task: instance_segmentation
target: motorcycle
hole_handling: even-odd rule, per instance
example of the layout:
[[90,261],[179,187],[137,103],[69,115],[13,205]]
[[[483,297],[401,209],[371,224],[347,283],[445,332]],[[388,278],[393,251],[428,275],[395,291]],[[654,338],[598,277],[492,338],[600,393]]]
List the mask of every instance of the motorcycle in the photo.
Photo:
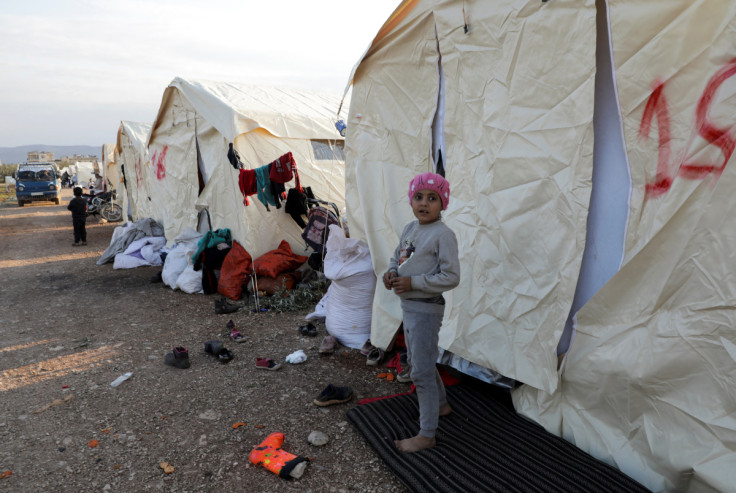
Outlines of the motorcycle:
[[87,216],[100,214],[106,221],[113,222],[121,221],[123,217],[122,207],[114,202],[116,198],[116,189],[109,190],[110,191],[88,196],[87,212]]

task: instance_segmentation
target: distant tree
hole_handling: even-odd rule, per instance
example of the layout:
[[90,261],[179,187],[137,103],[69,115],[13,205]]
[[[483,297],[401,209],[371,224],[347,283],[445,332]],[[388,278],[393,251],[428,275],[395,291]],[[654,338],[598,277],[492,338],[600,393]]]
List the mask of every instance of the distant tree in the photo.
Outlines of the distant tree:
[[17,169],[17,165],[13,164],[0,164],[0,176],[3,177],[3,182],[5,176],[12,176],[12,175]]

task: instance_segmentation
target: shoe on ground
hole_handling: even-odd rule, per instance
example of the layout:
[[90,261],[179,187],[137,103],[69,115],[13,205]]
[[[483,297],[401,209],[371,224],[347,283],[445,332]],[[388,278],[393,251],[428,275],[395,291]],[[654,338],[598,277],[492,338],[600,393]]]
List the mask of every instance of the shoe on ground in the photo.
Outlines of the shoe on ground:
[[245,338],[237,329],[233,329],[230,334],[230,339],[235,342],[240,343],[245,342]]
[[229,304],[226,300],[222,299],[223,300],[216,300],[214,303],[215,307],[214,310],[216,314],[227,314],[235,312],[239,310],[240,306]]
[[327,335],[322,341],[319,347],[319,354],[330,354],[334,353],[337,343],[337,341],[335,337],[331,335]]
[[371,352],[371,350],[375,348],[372,344],[369,338],[364,344],[360,350],[361,353],[366,356]]
[[221,348],[217,354],[218,360],[223,363],[227,363],[231,361],[234,357],[233,353],[227,349],[223,347],[224,348]]
[[73,243],[71,246],[75,247],[80,246],[80,243],[76,242],[78,243]]
[[190,363],[187,348],[180,346],[178,346],[173,349],[173,352],[166,354],[165,359],[165,364],[181,369],[185,369],[190,367]]
[[380,364],[383,360],[384,356],[384,352],[381,348],[374,347],[369,353],[366,360],[366,364],[370,366],[376,366]]
[[204,342],[204,348],[205,352],[214,356],[217,356],[223,347],[223,342],[216,340],[212,340]]
[[304,336],[315,337],[317,334],[317,329],[312,323],[308,323],[305,325],[303,325],[299,327],[299,333]]
[[256,368],[263,369],[271,371],[279,370],[282,365],[274,361],[270,358],[264,358],[256,357]]
[[412,382],[412,380],[410,374],[410,369],[407,364],[407,366],[402,366],[402,371],[398,373],[397,372],[396,380],[399,382],[403,383],[407,383]]
[[86,246],[87,244],[86,240],[85,242],[84,240],[81,244],[82,246]]
[[334,386],[333,384],[329,384],[319,395],[313,402],[315,405],[323,407],[344,403],[350,401],[353,396],[353,392],[351,388],[347,386],[343,387]]

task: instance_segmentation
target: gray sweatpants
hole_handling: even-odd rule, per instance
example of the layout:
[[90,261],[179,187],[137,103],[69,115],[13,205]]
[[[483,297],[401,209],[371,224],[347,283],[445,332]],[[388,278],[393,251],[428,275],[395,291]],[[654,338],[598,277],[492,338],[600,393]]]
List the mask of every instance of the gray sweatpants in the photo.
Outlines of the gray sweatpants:
[[420,414],[420,429],[419,434],[425,437],[434,437],[438,426],[439,408],[447,403],[445,389],[436,366],[439,354],[438,345],[438,336],[444,313],[445,305],[406,300],[402,300],[403,324],[405,340],[407,347],[407,360],[411,368],[410,375],[416,388]]

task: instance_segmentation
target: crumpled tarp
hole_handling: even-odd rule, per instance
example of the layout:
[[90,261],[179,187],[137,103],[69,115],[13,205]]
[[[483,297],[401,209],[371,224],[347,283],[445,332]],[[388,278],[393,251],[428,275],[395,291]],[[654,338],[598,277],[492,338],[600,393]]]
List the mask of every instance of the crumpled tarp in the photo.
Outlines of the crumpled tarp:
[[114,260],[115,255],[125,251],[132,242],[146,236],[163,236],[164,232],[163,227],[154,220],[150,218],[145,218],[133,223],[127,223],[114,229],[110,244],[96,263],[98,266]]

